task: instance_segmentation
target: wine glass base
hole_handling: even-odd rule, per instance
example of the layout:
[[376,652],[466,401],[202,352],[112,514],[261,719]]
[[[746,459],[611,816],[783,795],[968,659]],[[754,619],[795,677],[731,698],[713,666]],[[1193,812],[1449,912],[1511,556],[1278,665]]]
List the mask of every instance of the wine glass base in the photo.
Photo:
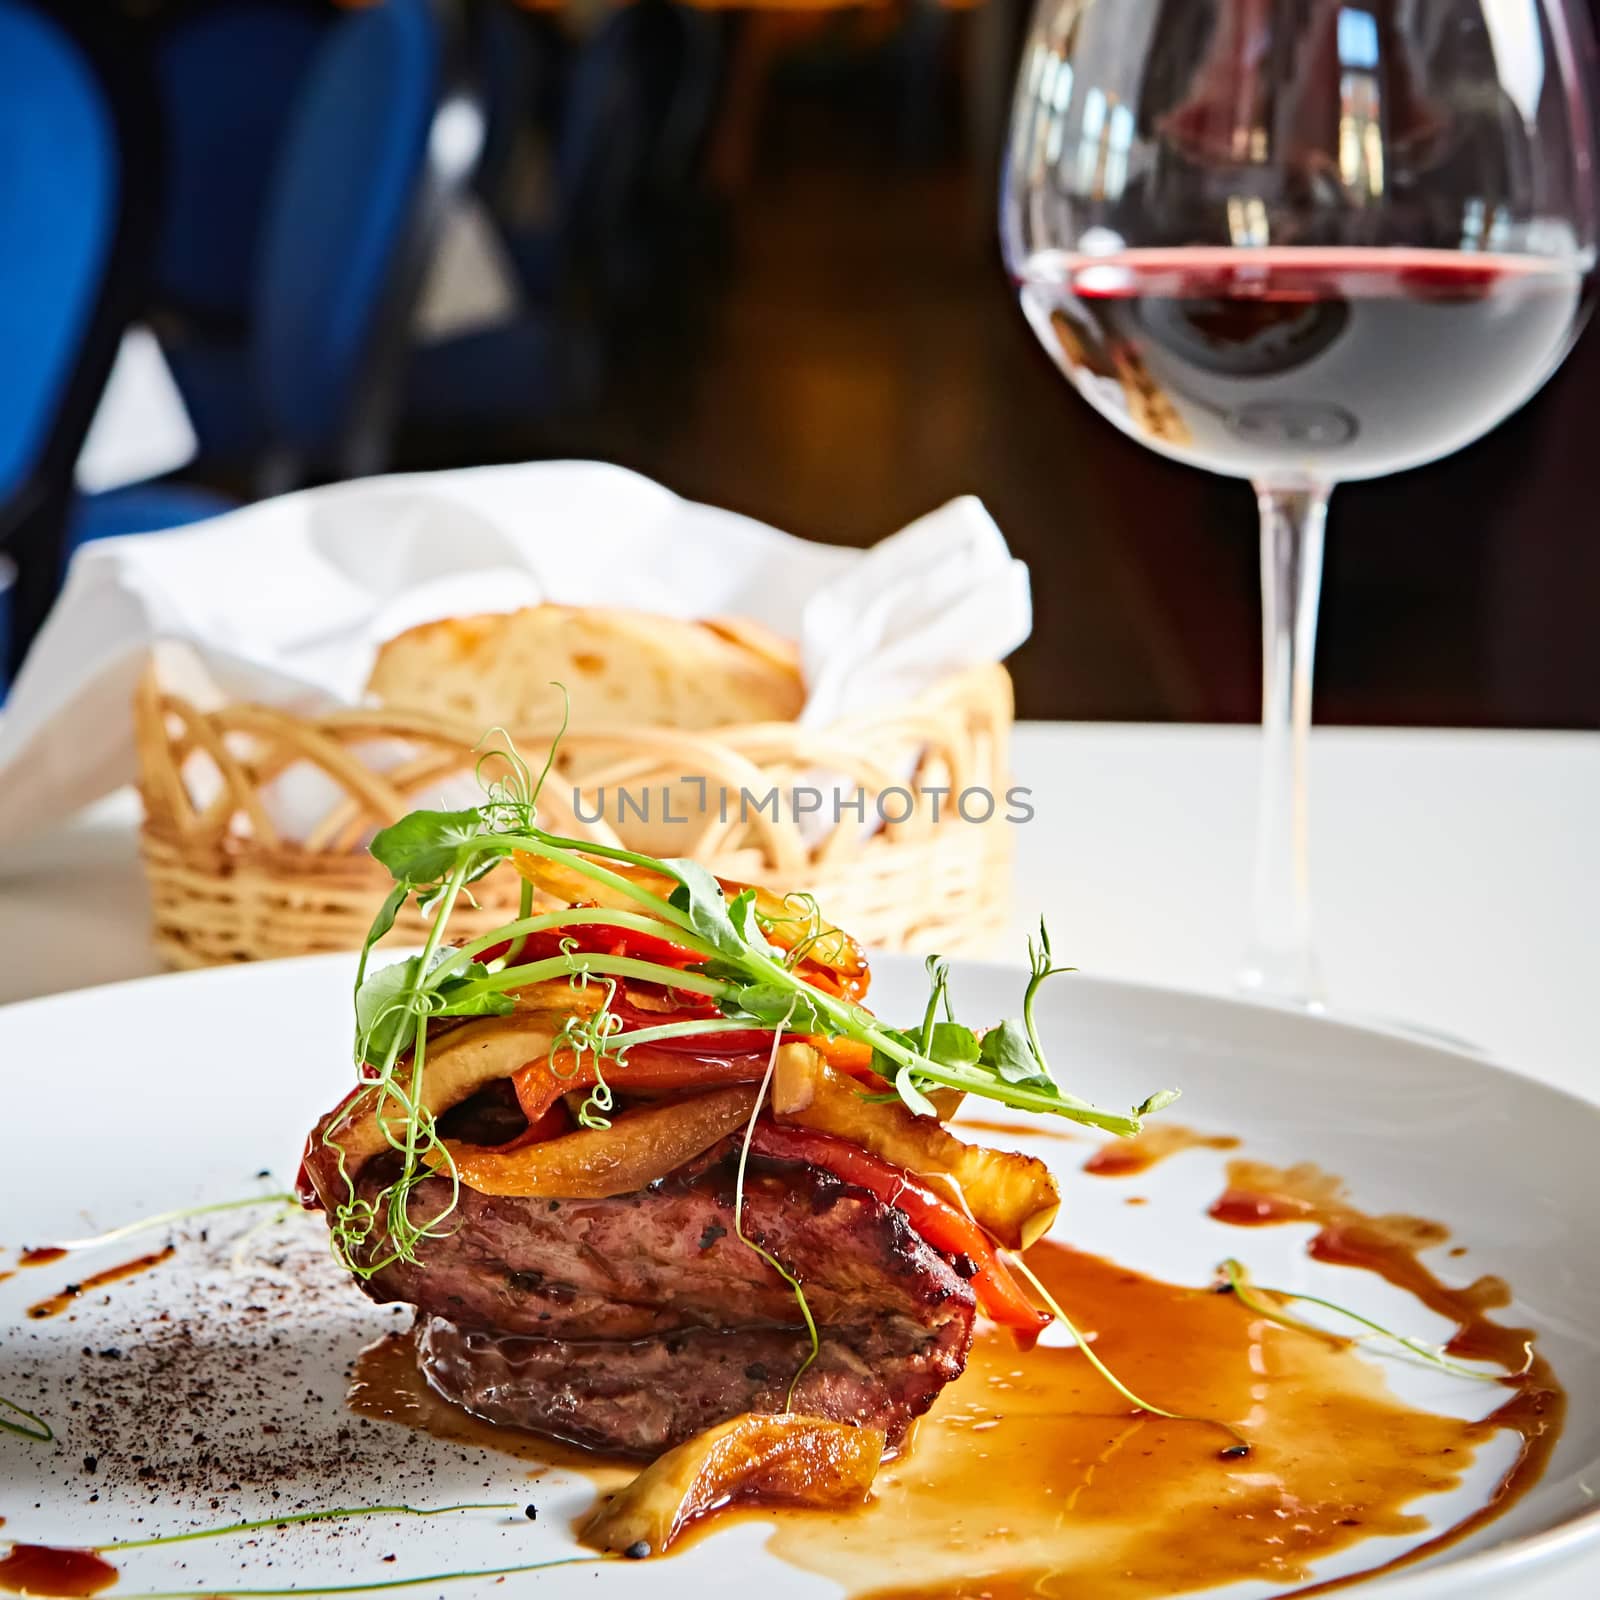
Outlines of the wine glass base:
[[1315,959],[1306,952],[1270,953],[1257,950],[1249,953],[1236,974],[1235,987],[1244,997],[1266,1001],[1320,1015],[1327,1010],[1326,995]]

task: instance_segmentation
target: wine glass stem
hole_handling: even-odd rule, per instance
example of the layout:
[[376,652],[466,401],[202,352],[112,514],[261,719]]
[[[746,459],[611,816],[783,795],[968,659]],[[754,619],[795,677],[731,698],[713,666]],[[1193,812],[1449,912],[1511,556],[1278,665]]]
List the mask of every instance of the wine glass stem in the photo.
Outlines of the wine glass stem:
[[1239,982],[1246,990],[1280,1000],[1320,1008],[1323,995],[1312,943],[1308,834],[1308,749],[1311,718],[1314,658],[1329,485],[1311,481],[1261,482],[1255,484],[1261,518],[1261,561],[1263,608],[1263,733],[1252,936]]

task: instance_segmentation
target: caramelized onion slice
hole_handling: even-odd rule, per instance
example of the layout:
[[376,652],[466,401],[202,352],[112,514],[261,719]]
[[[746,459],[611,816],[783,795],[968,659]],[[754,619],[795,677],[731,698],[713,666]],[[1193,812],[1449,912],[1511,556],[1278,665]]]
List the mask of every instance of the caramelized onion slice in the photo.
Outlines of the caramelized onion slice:
[[1047,1232],[1060,1209],[1057,1182],[1044,1162],[1019,1153],[995,1151],[966,1143],[943,1128],[936,1118],[917,1116],[900,1102],[868,1098],[871,1091],[829,1066],[813,1051],[801,1045],[781,1054],[773,1084],[772,1111],[780,1120],[845,1139],[910,1172],[954,1202],[1006,1248],[1026,1249]]
[[[493,1149],[445,1141],[462,1183],[484,1195],[600,1199],[634,1192],[676,1170],[743,1125],[751,1115],[757,1091],[754,1086],[739,1086],[620,1115],[609,1128],[580,1130],[564,1136],[511,1149]],[[437,1155],[429,1159],[437,1168],[443,1161]]]
[[[546,1055],[567,1020],[561,1013],[528,1011],[505,1016],[470,1020],[443,1033],[427,1050],[420,1096],[422,1106],[435,1120],[495,1081],[510,1077],[529,1061]],[[404,1112],[394,1100],[384,1104],[375,1085],[360,1085],[318,1123],[306,1145],[306,1171],[323,1204],[332,1207],[344,1197],[347,1179],[353,1179],[367,1161],[391,1148],[405,1126]]]
[[884,1431],[806,1416],[747,1413],[706,1431],[660,1457],[586,1520],[580,1535],[588,1546],[605,1552],[659,1556],[692,1521],[736,1501],[761,1501],[836,1509],[865,1502],[886,1447]]
[[[545,1058],[572,1018],[593,1013],[604,998],[598,986],[574,989],[562,980],[527,986],[512,997],[516,1010],[509,1015],[436,1022],[430,1026],[420,1097],[421,1106],[436,1120],[499,1079],[511,1078],[527,1064]],[[306,1174],[323,1205],[336,1206],[345,1194],[348,1183],[371,1158],[393,1148],[406,1126],[403,1110],[394,1098],[385,1103],[371,1082],[359,1085],[317,1124],[308,1141],[305,1156]],[[401,1082],[410,1082],[403,1062],[398,1074]]]

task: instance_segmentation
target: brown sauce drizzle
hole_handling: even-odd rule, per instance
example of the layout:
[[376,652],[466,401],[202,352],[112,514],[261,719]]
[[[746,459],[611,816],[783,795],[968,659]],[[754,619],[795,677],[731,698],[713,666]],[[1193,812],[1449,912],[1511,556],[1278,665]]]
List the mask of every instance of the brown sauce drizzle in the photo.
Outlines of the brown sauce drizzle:
[[16,1544],[0,1562],[0,1591],[35,1596],[65,1597],[69,1600],[84,1600],[114,1585],[119,1577],[118,1569],[90,1550],[51,1547],[32,1544]]
[[1132,1139],[1112,1139],[1103,1145],[1084,1163],[1082,1171],[1104,1177],[1123,1177],[1144,1172],[1162,1160],[1189,1149],[1233,1150],[1239,1146],[1237,1137],[1205,1134],[1181,1124],[1161,1121],[1153,1123]]
[[63,1247],[46,1246],[23,1250],[18,1257],[18,1265],[25,1267],[39,1266],[49,1264],[64,1258],[69,1252]]
[[[1258,1162],[1240,1160],[1229,1163],[1227,1188],[1208,1213],[1218,1220],[1249,1226],[1295,1221],[1312,1223],[1319,1229],[1306,1248],[1315,1260],[1371,1271],[1457,1325],[1445,1348],[1452,1357],[1498,1363],[1513,1373],[1529,1363],[1520,1377],[1506,1382],[1510,1397],[1484,1420],[1466,1425],[1470,1444],[1475,1447],[1503,1429],[1520,1436],[1517,1456],[1486,1504],[1467,1519],[1373,1571],[1383,1574],[1437,1553],[1502,1514],[1537,1482],[1548,1463],[1564,1421],[1567,1397],[1546,1359],[1532,1347],[1533,1331],[1496,1322],[1487,1313],[1510,1302],[1510,1291],[1503,1279],[1485,1274],[1462,1288],[1446,1285],[1420,1258],[1420,1251],[1446,1242],[1449,1231],[1437,1222],[1401,1214],[1366,1215],[1350,1203],[1342,1181],[1308,1163],[1281,1170]],[[1317,1594],[1333,1587],[1325,1584],[1304,1592]]]
[[30,1306],[27,1311],[28,1317],[35,1320],[55,1316],[66,1310],[75,1300],[92,1291],[151,1269],[173,1257],[174,1247],[169,1245],[158,1251],[150,1253],[92,1275],[77,1283],[67,1285],[62,1291]]
[[0,1282],[4,1282],[15,1275],[14,1271],[8,1270],[0,1270]]

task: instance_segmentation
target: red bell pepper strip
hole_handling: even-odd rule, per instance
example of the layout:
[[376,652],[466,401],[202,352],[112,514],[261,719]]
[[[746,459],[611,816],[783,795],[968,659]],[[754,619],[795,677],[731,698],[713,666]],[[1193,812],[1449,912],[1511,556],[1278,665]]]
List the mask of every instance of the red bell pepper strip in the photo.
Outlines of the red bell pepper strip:
[[[610,1009],[625,1025],[625,1032],[675,1024],[717,1020],[723,1015],[712,999],[682,991],[673,991],[674,1009],[652,1009],[633,1004],[630,996],[638,986],[631,984],[613,997]],[[721,1059],[758,1052],[770,1056],[773,1040],[772,1030],[754,1028],[716,1030],[658,1038],[649,1042],[649,1048]],[[791,1033],[783,1035],[784,1042],[796,1042],[801,1036]]]
[[751,1143],[753,1151],[778,1159],[804,1162],[825,1169],[847,1183],[868,1191],[883,1203],[902,1210],[920,1237],[944,1254],[968,1257],[975,1268],[973,1282],[980,1310],[992,1320],[1033,1339],[1050,1323],[1052,1317],[1034,1306],[1001,1261],[993,1243],[977,1223],[948,1204],[904,1170],[843,1139],[807,1129],[790,1128],[763,1120],[757,1124]]
[[520,1106],[532,1125],[536,1125],[566,1093],[594,1088],[602,1074],[613,1089],[625,1094],[632,1088],[655,1090],[698,1089],[760,1082],[765,1075],[770,1054],[771,1034],[762,1034],[762,1048],[753,1052],[735,1052],[714,1056],[707,1053],[704,1043],[698,1056],[665,1050],[653,1044],[631,1047],[623,1061],[605,1060],[597,1074],[595,1058],[590,1051],[579,1056],[560,1051],[554,1065],[549,1055],[529,1063],[511,1077]]
[[[681,969],[700,964],[706,957],[663,938],[631,929],[601,922],[569,925],[536,931],[523,936],[518,963],[549,958],[562,954],[564,945],[585,953],[620,955]],[[484,949],[475,959],[487,963],[507,954],[519,941],[508,939]]]
[[566,1134],[572,1130],[572,1119],[564,1103],[558,1099],[548,1107],[540,1117],[530,1120],[528,1127],[517,1137],[503,1145],[495,1147],[499,1151],[508,1152]]

